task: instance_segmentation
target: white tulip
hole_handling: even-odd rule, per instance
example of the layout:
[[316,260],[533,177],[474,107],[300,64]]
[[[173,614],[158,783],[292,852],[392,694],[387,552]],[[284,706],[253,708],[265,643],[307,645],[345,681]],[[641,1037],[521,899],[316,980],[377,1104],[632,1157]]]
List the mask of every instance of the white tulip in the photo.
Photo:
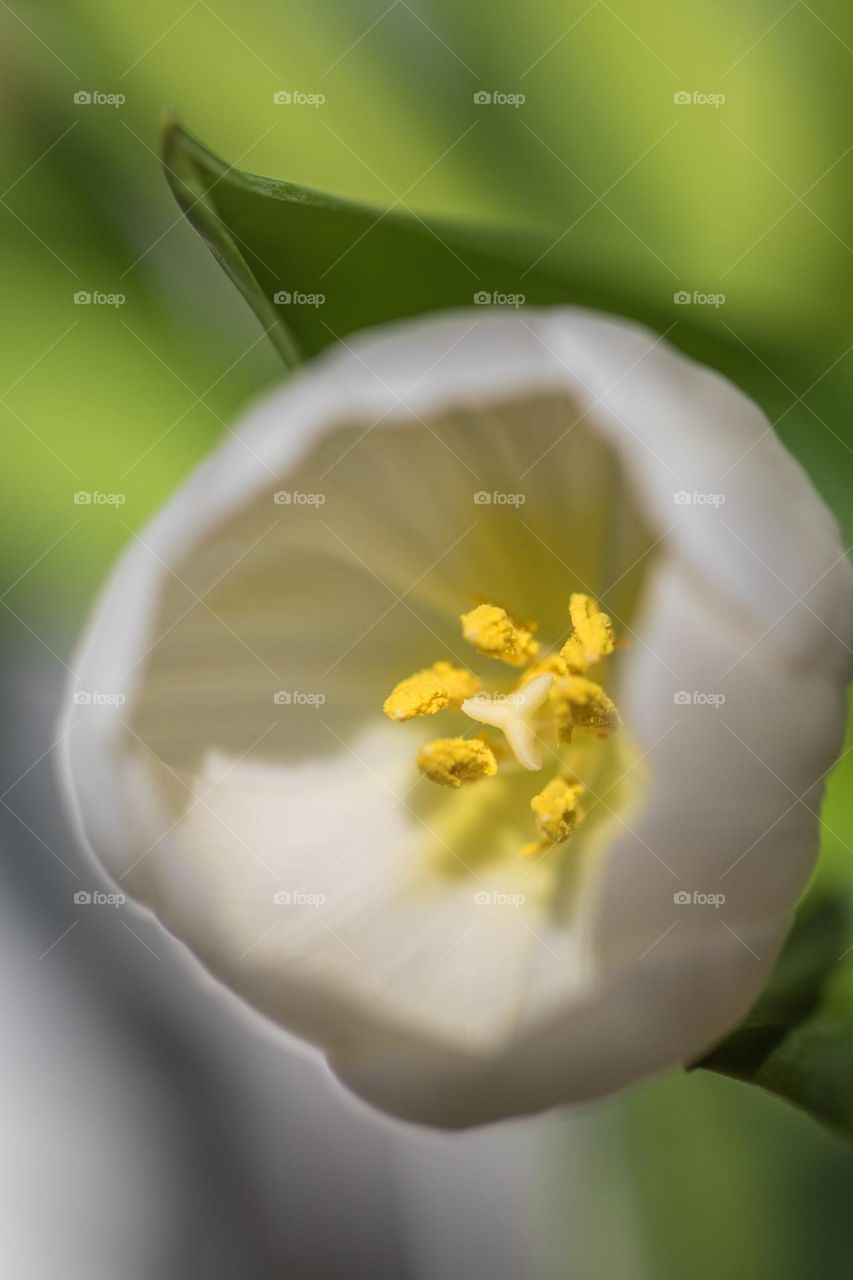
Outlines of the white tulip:
[[[216,979],[275,1024],[322,1051],[340,1080],[383,1111],[430,1124],[459,1127],[603,1095],[659,1069],[693,1060],[740,1020],[764,986],[816,857],[822,784],[840,744],[852,630],[853,585],[833,518],[758,408],[728,382],[638,326],[576,309],[487,314],[480,308],[369,331],[319,358],[261,401],[127,550],[108,584],[76,661],[64,761],[67,787],[84,838],[118,886],[155,915]],[[511,713],[506,739],[524,740],[524,769],[505,745],[472,786],[437,787],[414,768],[432,725],[452,734],[480,731],[462,709],[392,724],[381,708],[394,684],[437,661],[475,667],[485,684],[498,686],[507,669],[468,647],[458,617],[484,600],[539,622],[540,655],[559,649],[570,633],[569,595],[586,592],[612,619],[618,642],[604,679],[622,718],[619,733],[560,749],[528,732],[549,681]],[[529,800],[567,759],[585,790],[572,837],[525,859],[517,851],[535,833]]]

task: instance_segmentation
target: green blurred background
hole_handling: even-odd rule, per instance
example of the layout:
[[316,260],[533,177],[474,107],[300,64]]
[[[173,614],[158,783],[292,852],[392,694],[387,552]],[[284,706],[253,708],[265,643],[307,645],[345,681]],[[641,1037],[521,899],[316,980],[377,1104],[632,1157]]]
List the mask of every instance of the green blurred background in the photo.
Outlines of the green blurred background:
[[[13,0],[0,6],[3,293],[2,340],[2,645],[13,658],[29,647],[50,665],[64,661],[102,575],[123,545],[208,450],[246,399],[280,375],[280,364],[256,322],[176,208],[156,159],[162,113],[168,107],[219,154],[240,167],[385,206],[536,228],[552,235],[554,256],[579,263],[627,298],[647,297],[674,322],[712,329],[839,517],[847,544],[853,533],[853,322],[853,75],[853,14],[843,0],[697,0],[689,5],[669,0],[539,0],[534,4],[401,0],[286,0],[149,0],[139,7],[98,0]],[[547,1249],[554,1255],[565,1223],[566,1275],[704,1279],[847,1275],[853,1250],[853,1153],[793,1110],[733,1083],[699,1074],[654,1082],[600,1109],[579,1146],[560,1153],[542,1194]],[[824,875],[849,881],[853,835],[850,756],[834,775],[828,807]],[[122,507],[74,506],[78,489],[123,493]],[[325,94],[323,107],[274,105],[280,90]],[[524,106],[477,106],[475,92],[524,93]],[[78,291],[125,295],[121,306],[74,304]],[[674,303],[681,292],[726,295],[722,306]],[[80,92],[125,95],[121,105],[74,102]],[[724,95],[723,102],[678,104],[677,93]]]

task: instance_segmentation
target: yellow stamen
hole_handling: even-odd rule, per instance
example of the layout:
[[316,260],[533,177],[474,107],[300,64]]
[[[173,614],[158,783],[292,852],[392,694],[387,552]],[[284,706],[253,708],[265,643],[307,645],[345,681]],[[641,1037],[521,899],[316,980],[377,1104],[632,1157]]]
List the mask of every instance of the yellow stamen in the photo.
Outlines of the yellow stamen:
[[461,616],[463,636],[482,655],[501,660],[513,666],[522,666],[533,660],[539,652],[539,644],[534,640],[532,627],[514,621],[503,607],[487,604],[482,604]]
[[[536,623],[519,621],[500,606],[484,603],[461,615],[463,635],[480,654],[523,668],[512,691],[479,696],[480,680],[474,674],[447,661],[438,662],[398,683],[384,703],[385,715],[398,722],[448,709],[461,710],[474,720],[502,731],[502,738],[493,744],[484,738],[439,738],[423,745],[417,755],[417,767],[430,780],[453,789],[498,773],[498,763],[512,765],[512,757],[526,769],[536,770],[542,767],[542,744],[556,740],[561,747],[570,743],[576,728],[604,739],[622,723],[613,699],[588,674],[588,669],[613,652],[615,646],[612,621],[589,596],[574,592],[568,605],[573,631],[560,652],[539,656],[540,646],[534,638]],[[530,802],[538,837],[525,843],[520,851],[526,858],[541,854],[568,840],[585,816],[580,800],[585,788],[571,773],[555,776]]]
[[615,644],[613,625],[609,616],[599,610],[598,606],[587,594],[573,593],[570,598],[569,611],[574,631],[560,653],[572,672],[581,673],[613,652]]
[[552,692],[559,744],[567,744],[571,741],[573,729],[577,727],[590,730],[599,738],[605,738],[619,727],[621,720],[617,709],[613,701],[600,685],[585,677],[573,675],[556,681]]
[[457,789],[465,783],[471,782],[483,777],[496,775],[497,763],[491,749],[480,739],[449,738],[431,741],[422,747],[417,758],[417,764],[423,774],[435,783]]
[[[583,790],[582,784],[568,778],[556,777],[549,782],[541,792],[532,798],[530,805],[541,835],[548,844],[557,844],[569,839],[583,815],[579,803],[579,798]],[[526,844],[523,851],[530,849]]]
[[398,683],[385,701],[383,709],[386,715],[394,721],[404,721],[420,716],[434,714],[446,708],[458,710],[466,698],[473,696],[480,688],[480,681],[476,676],[445,661],[435,663],[431,668],[424,669]]

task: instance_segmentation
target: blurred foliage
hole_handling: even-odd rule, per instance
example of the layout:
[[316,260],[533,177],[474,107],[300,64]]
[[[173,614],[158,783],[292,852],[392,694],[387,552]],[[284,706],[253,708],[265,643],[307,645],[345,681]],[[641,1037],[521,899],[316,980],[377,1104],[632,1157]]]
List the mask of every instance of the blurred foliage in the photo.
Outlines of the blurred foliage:
[[[853,529],[852,339],[853,13],[841,0],[700,0],[687,6],[672,0],[541,0],[535,5],[372,0],[185,0],[121,6],[98,0],[11,0],[0,8],[0,179],[4,285],[0,418],[9,464],[2,469],[4,644],[65,648],[103,573],[130,533],[166,498],[250,395],[280,375],[279,358],[176,208],[160,174],[157,153],[162,112],[170,107],[232,164],[360,201],[452,219],[522,224],[554,244],[545,260],[582,267],[605,294],[646,298],[650,310],[681,325],[684,313],[739,354],[743,385],[759,385],[762,405],[837,513],[849,543]],[[853,1240],[844,1206],[853,1188],[853,1157],[824,1132],[755,1091],[696,1073],[640,1089],[609,1115],[626,1160],[591,1152],[589,1181],[576,1191],[598,1229],[575,1272],[593,1277],[595,1249],[624,1248],[605,1275],[670,1277],[842,1275]],[[821,881],[853,883],[853,752],[835,770],[825,811]],[[283,89],[326,94],[323,109],[277,107],[272,96]],[[526,94],[524,108],[476,105],[477,90]],[[719,309],[672,303],[678,290],[726,294]],[[123,506],[74,506],[76,490],[123,493]],[[74,305],[80,290],[125,294],[121,307]],[[121,108],[74,103],[79,91],[126,95]],[[722,105],[675,105],[676,92],[725,94]],[[643,1225],[628,1231],[630,1211]]]

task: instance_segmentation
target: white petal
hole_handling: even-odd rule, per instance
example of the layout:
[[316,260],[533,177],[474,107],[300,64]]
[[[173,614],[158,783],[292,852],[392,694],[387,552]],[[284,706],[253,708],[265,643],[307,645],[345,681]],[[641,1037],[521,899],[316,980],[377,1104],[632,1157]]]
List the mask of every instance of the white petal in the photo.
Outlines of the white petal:
[[[723,380],[677,355],[647,331],[587,313],[549,311],[517,317],[460,313],[366,335],[316,362],[259,406],[130,549],[110,583],[78,660],[76,689],[123,695],[126,705],[75,704],[65,773],[84,833],[101,860],[223,981],[273,1020],[324,1048],[341,1076],[381,1107],[435,1123],[464,1124],[594,1095],[696,1053],[738,1019],[761,988],[814,859],[815,804],[839,734],[839,680],[848,667],[852,589],[832,519],[757,409]],[[419,730],[375,721],[382,699],[396,680],[442,656],[464,661],[456,616],[476,592],[543,622],[543,633],[562,639],[570,590],[591,589],[634,637],[620,668],[629,732],[648,757],[648,804],[622,816],[570,924],[549,917],[538,876],[512,857],[513,824],[478,841],[476,802],[467,833],[445,835],[468,809],[431,811],[406,795]],[[697,905],[678,913],[674,889],[708,892],[725,879],[729,913]],[[714,707],[673,703],[677,690],[721,691],[727,720]],[[675,504],[678,490],[725,494],[724,506]],[[322,907],[274,903],[276,889],[325,897]],[[325,705],[274,703],[275,690],[327,697]],[[523,905],[475,903],[474,892],[525,896]],[[471,867],[437,873],[444,844]],[[521,495],[523,505],[475,502],[474,493]],[[276,506],[273,491],[298,495]]]
[[567,326],[558,318],[548,336],[568,372],[584,383],[588,403],[595,404],[601,427],[630,465],[632,477],[676,553],[690,564],[758,633],[772,635],[773,646],[812,665],[822,660],[841,674],[851,671],[851,568],[840,542],[836,523],[759,408],[721,375],[690,360],[637,326],[615,326],[609,319],[575,315]]
[[[602,899],[597,905],[598,944],[614,954],[640,951],[677,919],[674,940],[694,940],[705,928],[712,933],[729,928],[738,936],[756,924],[783,917],[792,909],[812,869],[819,842],[820,781],[831,767],[844,727],[845,709],[836,680],[825,670],[784,665],[765,642],[753,645],[740,617],[705,584],[696,584],[676,560],[658,570],[637,629],[642,640],[626,669],[620,701],[627,723],[640,732],[645,762],[659,780],[648,803],[614,843],[603,871]],[[675,903],[676,893],[725,896],[720,906]]]

